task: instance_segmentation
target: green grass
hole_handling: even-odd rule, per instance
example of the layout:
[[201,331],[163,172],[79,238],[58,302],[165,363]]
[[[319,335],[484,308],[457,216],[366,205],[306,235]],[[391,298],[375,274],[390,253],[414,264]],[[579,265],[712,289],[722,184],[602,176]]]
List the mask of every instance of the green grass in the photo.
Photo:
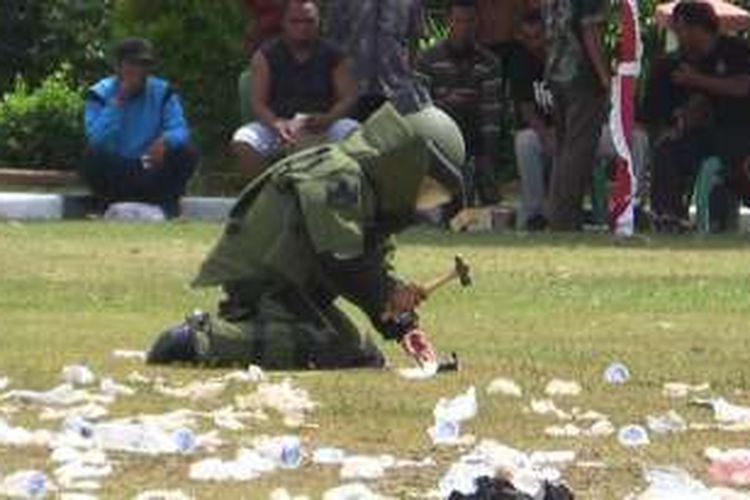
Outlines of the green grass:
[[[584,394],[562,407],[578,406],[607,413],[616,425],[643,421],[646,416],[674,408],[691,421],[710,421],[710,413],[662,398],[661,387],[666,381],[710,382],[717,393],[739,403],[750,403],[750,242],[745,238],[643,240],[619,246],[606,236],[445,235],[420,231],[403,236],[396,263],[404,276],[423,281],[448,268],[455,253],[463,253],[473,266],[475,285],[472,289],[448,288],[438,294],[423,308],[423,322],[441,351],[458,351],[464,370],[422,383],[408,383],[387,372],[296,373],[297,380],[322,406],[311,419],[321,426],[309,436],[313,443],[324,443],[367,454],[386,452],[405,458],[436,457],[440,466],[417,472],[395,471],[372,487],[398,497],[431,489],[458,451],[433,449],[424,431],[429,424],[436,399],[457,394],[473,383],[480,391],[480,414],[467,427],[471,433],[525,449],[576,449],[581,459],[606,461],[607,470],[570,469],[566,475],[579,498],[618,498],[641,486],[641,468],[648,465],[677,464],[705,478],[702,450],[707,446],[748,446],[748,433],[689,432],[670,438],[658,438],[642,451],[623,450],[614,439],[551,439],[542,434],[551,419],[523,414],[521,401],[484,394],[484,388],[496,376],[513,377],[525,390],[524,400],[540,394],[550,377],[573,378],[584,384]],[[109,373],[120,379],[135,369],[175,380],[198,379],[206,375],[199,370],[147,368],[110,357],[116,348],[146,349],[155,334],[196,307],[212,310],[217,292],[189,290],[186,284],[221,228],[211,225],[111,225],[97,222],[44,225],[0,224],[0,375],[10,376],[17,387],[44,389],[57,383],[62,365],[86,362],[99,374]],[[206,484],[187,481],[190,458],[119,460],[115,475],[104,482],[103,498],[122,498],[147,488],[180,487],[200,498],[263,498],[275,487],[284,486],[294,493],[316,494],[338,484],[337,469],[308,467],[246,484]],[[119,401],[113,407],[114,415],[163,411],[191,404],[148,394]],[[0,449],[0,473],[23,467],[50,467],[45,449]],[[601,373],[614,360],[626,362],[633,374],[632,383],[618,389],[603,384]],[[270,426],[225,436],[240,443],[260,431],[283,432],[280,422]],[[33,423],[34,411],[11,416],[13,422]],[[392,345],[386,349],[397,365],[408,363]],[[237,446],[228,446],[220,455],[232,456]],[[230,394],[216,406],[232,402]]]

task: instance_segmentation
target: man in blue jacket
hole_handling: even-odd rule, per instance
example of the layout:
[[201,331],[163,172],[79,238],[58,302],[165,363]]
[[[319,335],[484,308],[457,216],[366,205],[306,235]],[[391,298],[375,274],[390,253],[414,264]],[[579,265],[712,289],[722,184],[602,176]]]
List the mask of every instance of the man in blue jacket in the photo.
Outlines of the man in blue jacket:
[[88,90],[85,114],[85,123],[88,145],[81,167],[81,174],[97,197],[106,203],[122,201],[136,201],[160,205],[168,216],[178,216],[179,199],[184,193],[186,184],[195,169],[197,154],[190,142],[190,133],[179,98],[167,81],[149,75],[154,63],[152,44],[144,39],[131,38],[120,41],[115,50],[116,74],[100,81]]

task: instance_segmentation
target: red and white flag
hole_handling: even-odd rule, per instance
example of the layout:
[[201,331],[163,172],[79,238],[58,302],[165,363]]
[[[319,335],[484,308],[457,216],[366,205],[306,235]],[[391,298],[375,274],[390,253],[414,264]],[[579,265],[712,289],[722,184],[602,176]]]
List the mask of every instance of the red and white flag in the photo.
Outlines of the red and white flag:
[[619,50],[617,72],[613,80],[611,95],[612,103],[610,118],[610,127],[617,157],[615,164],[615,174],[609,202],[610,225],[616,235],[631,236],[634,231],[634,205],[636,189],[636,178],[634,174],[632,150],[632,136],[635,119],[635,95],[637,80],[640,70],[642,51],[637,0],[620,0],[620,30],[618,46]]

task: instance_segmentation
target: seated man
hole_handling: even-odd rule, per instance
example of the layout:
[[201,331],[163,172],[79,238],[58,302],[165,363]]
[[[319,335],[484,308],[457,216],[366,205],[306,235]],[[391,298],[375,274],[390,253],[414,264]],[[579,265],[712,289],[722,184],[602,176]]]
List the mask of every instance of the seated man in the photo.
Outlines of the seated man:
[[334,301],[343,296],[367,314],[376,330],[389,340],[398,341],[420,364],[437,361],[426,335],[420,328],[415,310],[426,294],[420,287],[402,282],[393,274],[389,258],[394,248],[391,236],[412,225],[416,210],[434,208],[464,190],[459,167],[466,159],[461,132],[451,118],[433,106],[403,116],[387,103],[349,138],[340,143],[309,148],[270,166],[269,171],[247,187],[233,208],[224,234],[202,265],[195,286],[222,286],[226,294],[216,318],[203,313],[191,315],[184,324],[166,331],[157,339],[148,356],[149,363],[198,362],[219,366],[254,363],[266,369],[325,369],[384,366],[384,356],[368,336],[360,332]]
[[252,58],[251,104],[256,121],[243,126],[235,132],[231,146],[240,160],[242,171],[251,179],[261,174],[264,162],[287,146],[292,146],[309,136],[323,134],[330,141],[336,141],[344,138],[357,128],[358,123],[345,117],[356,99],[356,84],[349,72],[347,64],[341,52],[330,43],[319,37],[319,9],[314,1],[288,1],[285,6],[281,37],[265,42]]
[[[556,145],[553,115],[553,96],[544,77],[545,65],[545,50],[544,27],[541,14],[537,11],[531,11],[525,15],[521,21],[519,32],[520,46],[512,58],[509,70],[512,97],[514,101],[520,126],[515,135],[515,153],[521,181],[521,196],[517,219],[518,228],[525,230],[541,230],[547,227],[547,216],[545,211],[546,185]],[[633,134],[633,148],[634,166],[640,192],[642,187],[648,151],[648,137],[642,129],[636,129]],[[613,159],[616,155],[608,123],[605,124],[599,141],[597,159]]]
[[428,50],[418,59],[417,71],[426,80],[435,104],[445,110],[459,125],[464,135],[468,154],[476,160],[477,169],[474,187],[482,204],[492,204],[498,201],[498,187],[495,178],[495,169],[498,162],[501,144],[500,128],[502,113],[500,100],[501,84],[499,61],[489,52],[478,45],[475,40],[476,10],[471,0],[452,0],[448,12],[448,38]]
[[94,194],[107,204],[120,201],[136,201],[161,205],[167,216],[177,216],[179,211],[179,199],[184,193],[187,182],[194,171],[197,161],[197,153],[190,143],[190,132],[178,97],[167,81],[149,75],[154,59],[151,43],[142,39],[124,39],[115,48],[116,75],[103,79],[88,90],[85,112],[85,124],[88,146],[81,164],[81,175],[86,180]]
[[672,16],[672,22],[679,44],[678,50],[669,54],[653,68],[644,107],[655,138],[651,207],[656,229],[663,232],[681,232],[687,227],[690,197],[696,175],[703,160],[711,156],[716,156],[735,173],[740,167],[750,148],[750,53],[744,40],[721,36],[718,31],[718,19],[710,4],[684,1],[675,6]]

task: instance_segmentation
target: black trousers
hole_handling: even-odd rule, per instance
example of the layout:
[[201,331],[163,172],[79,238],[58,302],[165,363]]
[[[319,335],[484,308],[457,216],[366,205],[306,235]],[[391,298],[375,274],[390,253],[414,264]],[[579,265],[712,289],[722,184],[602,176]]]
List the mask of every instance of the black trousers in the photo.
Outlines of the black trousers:
[[651,198],[651,209],[656,217],[687,220],[692,191],[696,177],[704,160],[712,156],[717,156],[730,170],[736,168],[750,149],[750,142],[747,131],[739,128],[710,128],[706,127],[689,131],[677,138],[663,140],[655,146],[652,167]]
[[126,159],[111,153],[89,149],[83,157],[79,173],[87,183],[95,196],[105,203],[128,201],[136,201],[161,205],[168,215],[175,215],[180,197],[184,194],[187,183],[194,172],[198,161],[197,151],[189,145],[176,150],[168,150],[165,156],[164,164],[158,167],[144,168],[140,160]]

